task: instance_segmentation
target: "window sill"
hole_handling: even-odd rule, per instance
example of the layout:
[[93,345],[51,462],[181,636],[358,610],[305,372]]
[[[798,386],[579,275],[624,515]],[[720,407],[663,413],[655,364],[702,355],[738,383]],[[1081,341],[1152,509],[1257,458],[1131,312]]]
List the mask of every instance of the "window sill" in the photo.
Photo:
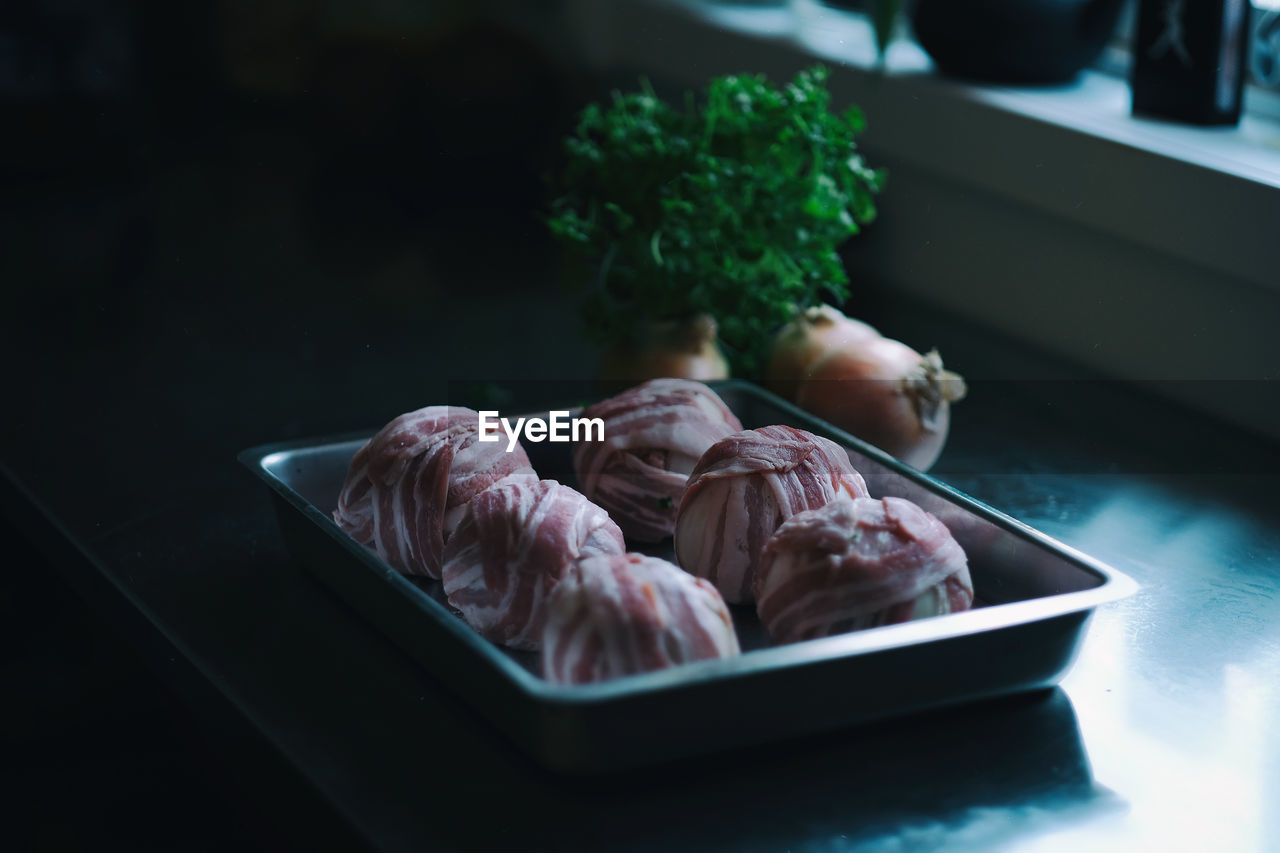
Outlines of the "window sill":
[[[936,76],[922,50],[907,41],[892,46],[884,74],[876,70],[873,40],[865,19],[802,0],[790,6],[733,5],[672,0],[565,0],[565,21],[571,22],[572,43],[558,45],[611,80],[642,73],[674,87],[699,87],[716,74],[755,70],[779,79],[816,60],[834,67],[830,87],[837,102],[860,104],[869,121],[860,145],[873,165],[889,167],[890,179],[877,224],[857,240],[848,260],[857,285],[891,288],[1021,339],[1109,376],[1133,380],[1196,379],[1278,379],[1280,355],[1275,329],[1280,317],[1280,277],[1274,233],[1280,222],[1280,124],[1249,117],[1237,128],[1199,128],[1132,118],[1125,82],[1090,71],[1066,87],[1023,89],[968,85]],[[1224,404],[1220,393],[1186,401],[1280,438],[1280,413],[1264,407]]]

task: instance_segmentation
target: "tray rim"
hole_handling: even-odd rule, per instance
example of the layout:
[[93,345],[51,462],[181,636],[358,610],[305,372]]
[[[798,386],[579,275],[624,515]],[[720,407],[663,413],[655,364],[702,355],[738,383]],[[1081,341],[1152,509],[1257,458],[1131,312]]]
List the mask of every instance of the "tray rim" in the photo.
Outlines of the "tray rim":
[[637,696],[684,689],[699,683],[749,677],[756,673],[814,665],[839,659],[944,641],[982,632],[1039,622],[1084,611],[1128,597],[1139,589],[1137,582],[1120,571],[912,467],[747,380],[726,380],[705,383],[717,391],[734,390],[757,396],[814,432],[867,456],[905,478],[1018,537],[1049,550],[1101,580],[1096,587],[988,606],[955,614],[755,650],[733,658],[692,662],[681,666],[584,685],[558,685],[535,676],[470,627],[455,614],[338,527],[331,517],[277,477],[270,469],[277,455],[367,440],[377,428],[256,445],[239,452],[235,458],[289,506],[313,522],[369,570],[377,574],[413,604],[510,679],[527,697],[547,704],[574,707],[623,700]]

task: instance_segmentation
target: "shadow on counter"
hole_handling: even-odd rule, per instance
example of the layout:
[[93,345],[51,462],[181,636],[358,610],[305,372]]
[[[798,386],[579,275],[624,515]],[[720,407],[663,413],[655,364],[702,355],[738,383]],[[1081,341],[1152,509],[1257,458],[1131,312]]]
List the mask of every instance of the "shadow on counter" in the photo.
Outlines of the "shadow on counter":
[[[967,843],[995,845],[1089,815],[1123,809],[1117,796],[1095,783],[1070,699],[1055,688],[867,725],[832,734],[687,760],[624,774],[571,778],[550,773],[526,760],[505,761],[502,788],[525,792],[520,798],[502,800],[500,826],[477,826],[471,819],[436,823],[435,844],[473,849],[506,836],[531,850],[722,850],[841,849],[856,844],[907,850],[964,837]],[[484,768],[450,763],[451,786],[482,792]]]
[[[1072,704],[1061,688],[886,721],[832,734],[682,762],[623,776],[588,779],[547,778],[540,784],[549,794],[575,801],[571,819],[542,821],[547,843],[557,847],[573,836],[571,847],[643,848],[673,834],[693,849],[755,850],[837,847],[897,839],[906,846],[940,843],[953,832],[964,832],[974,843],[995,843],[1015,832],[1020,835],[1057,813],[1120,807],[1113,794],[1095,784]],[[650,815],[643,823],[617,821],[615,809]],[[617,838],[624,822],[626,839]]]

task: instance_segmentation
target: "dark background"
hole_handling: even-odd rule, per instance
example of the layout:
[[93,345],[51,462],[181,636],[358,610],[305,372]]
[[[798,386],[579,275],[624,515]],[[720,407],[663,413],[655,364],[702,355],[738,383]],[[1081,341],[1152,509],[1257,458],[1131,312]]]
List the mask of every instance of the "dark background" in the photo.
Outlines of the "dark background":
[[[7,382],[0,438],[7,549],[0,614],[4,626],[6,834],[24,849],[308,849],[356,845],[350,831],[217,691],[201,686],[200,649],[184,654],[182,638],[221,643],[237,656],[290,647],[280,637],[321,594],[287,575],[264,497],[233,462],[235,452],[258,443],[369,428],[425,402],[493,393],[492,381],[537,398],[548,381],[589,380],[596,353],[580,340],[572,297],[561,288],[560,258],[537,217],[561,138],[577,108],[606,87],[502,24],[508,13],[553,16],[559,4],[503,2],[305,3],[9,0],[0,7],[0,335]],[[1104,393],[1130,407],[1141,394],[1062,383],[1046,402],[1042,386],[1017,390],[1032,427],[1010,422],[997,396],[974,395],[942,461],[949,472],[969,475],[1071,471],[1219,474],[1280,470],[1274,448],[1238,435],[1214,458],[1177,452],[1214,425],[1156,403],[1166,430],[1124,429],[1149,421],[1112,414],[1105,442],[1081,400]],[[1016,800],[1044,785],[1076,798],[1091,785],[1070,705],[1057,693],[986,716],[984,725],[1024,738],[1027,761],[997,781],[994,801]],[[924,793],[894,800],[895,792],[914,789],[910,774],[932,772],[918,739],[929,724],[854,735],[833,752],[800,750],[795,774],[870,755],[893,767],[880,809],[933,810]],[[976,365],[1002,344],[923,311],[911,313],[924,338]],[[900,319],[891,294],[858,291],[855,312],[892,333]],[[835,829],[843,828],[846,791],[801,787]],[[987,754],[977,734],[959,745],[924,742],[976,764]],[[732,827],[736,787],[720,793],[724,816],[702,826]],[[1040,437],[1034,459],[1010,436]],[[340,665],[298,654],[300,670]],[[873,789],[875,771],[846,782]],[[48,519],[68,525],[75,548]],[[143,637],[152,629],[174,648]]]
[[[596,85],[496,21],[484,3],[166,2],[159,0],[12,0],[0,5],[0,325],[7,383],[2,461],[37,485],[68,496],[94,491],[90,523],[106,528],[131,525],[178,494],[155,470],[162,452],[224,466],[237,448],[294,434],[358,428],[447,392],[448,379],[573,373],[576,321],[557,283],[557,256],[536,215],[564,128]],[[262,849],[354,844],[248,730],[199,718],[102,612],[101,593],[68,587],[55,572],[32,525],[6,522],[2,611],[5,688],[5,836],[23,849]],[[233,417],[213,435],[200,422],[229,407]],[[329,417],[291,416],[300,396]],[[31,438],[57,434],[55,459]],[[532,355],[510,363],[505,354],[522,349]]]

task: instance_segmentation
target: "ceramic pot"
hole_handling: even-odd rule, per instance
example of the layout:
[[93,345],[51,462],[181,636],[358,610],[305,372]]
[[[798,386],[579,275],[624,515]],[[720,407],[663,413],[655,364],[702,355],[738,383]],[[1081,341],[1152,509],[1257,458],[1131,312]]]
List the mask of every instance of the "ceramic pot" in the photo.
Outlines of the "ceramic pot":
[[956,77],[991,82],[1025,84],[1049,84],[1069,81],[1098,56],[1115,31],[1124,0],[916,0],[911,20],[917,41],[930,55],[941,72]]

